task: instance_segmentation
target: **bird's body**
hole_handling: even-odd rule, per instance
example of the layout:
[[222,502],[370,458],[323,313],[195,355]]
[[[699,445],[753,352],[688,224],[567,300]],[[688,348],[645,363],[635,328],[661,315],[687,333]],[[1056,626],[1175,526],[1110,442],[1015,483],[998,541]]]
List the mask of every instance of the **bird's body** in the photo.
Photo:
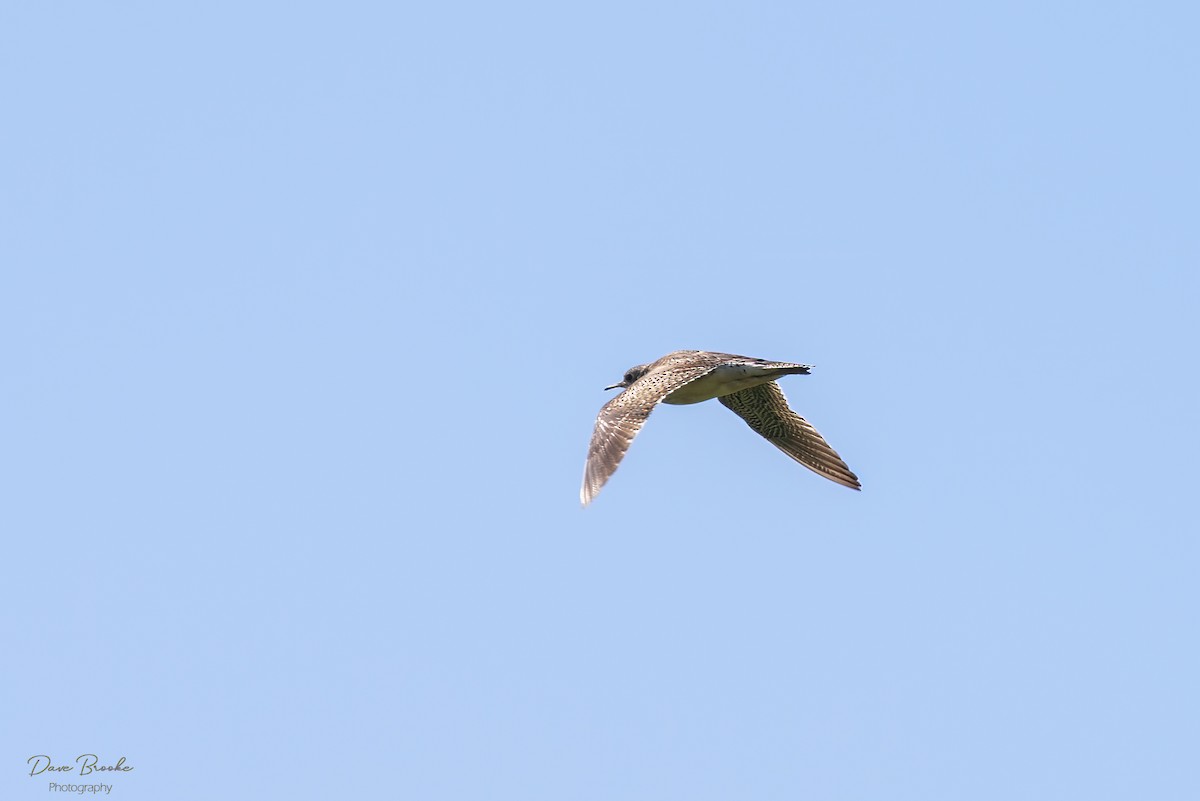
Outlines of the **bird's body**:
[[649,364],[639,365],[627,371],[623,381],[609,387],[625,390],[601,409],[591,441],[580,499],[585,507],[609,479],[653,408],[660,402],[677,405],[692,404],[716,398],[746,421],[749,426],[798,462],[829,479],[853,489],[861,489],[857,478],[811,425],[788,407],[784,395],[775,380],[785,375],[808,374],[812,366],[704,351],[675,351]]
[[723,363],[713,368],[710,372],[672,392],[662,399],[663,403],[678,405],[693,404],[727,395],[772,381],[781,376],[791,374],[808,374],[810,365],[764,362],[760,364],[748,363]]

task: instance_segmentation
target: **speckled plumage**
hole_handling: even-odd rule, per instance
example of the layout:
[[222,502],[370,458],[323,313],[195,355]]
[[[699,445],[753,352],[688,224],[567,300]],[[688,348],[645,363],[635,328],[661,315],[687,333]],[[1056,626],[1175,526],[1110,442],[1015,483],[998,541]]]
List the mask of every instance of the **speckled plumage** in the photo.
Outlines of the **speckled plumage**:
[[729,354],[701,351],[676,351],[648,364],[635,366],[625,373],[624,380],[610,387],[625,389],[600,410],[590,445],[580,497],[584,506],[591,502],[613,473],[657,403],[688,404],[715,398],[742,418],[753,429],[793,459],[830,480],[856,490],[861,488],[856,476],[809,422],[790,409],[776,379],[785,375],[808,374],[812,366],[795,363],[776,362]]

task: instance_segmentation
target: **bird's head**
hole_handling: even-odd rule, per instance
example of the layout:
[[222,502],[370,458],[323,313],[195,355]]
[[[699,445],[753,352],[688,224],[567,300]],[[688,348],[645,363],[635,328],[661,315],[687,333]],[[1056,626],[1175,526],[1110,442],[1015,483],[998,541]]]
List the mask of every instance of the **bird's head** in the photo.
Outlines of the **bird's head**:
[[621,382],[605,387],[606,391],[616,388],[627,388],[647,372],[649,365],[643,364],[631,368],[625,372],[623,379]]

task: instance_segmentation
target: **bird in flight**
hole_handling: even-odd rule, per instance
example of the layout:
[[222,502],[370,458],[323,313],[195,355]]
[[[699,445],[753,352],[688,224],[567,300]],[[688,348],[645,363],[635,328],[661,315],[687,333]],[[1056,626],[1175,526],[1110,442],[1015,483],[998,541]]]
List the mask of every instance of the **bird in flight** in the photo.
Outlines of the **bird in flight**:
[[737,355],[693,350],[674,351],[653,362],[628,369],[622,381],[604,389],[623,388],[621,393],[601,407],[590,444],[580,496],[582,505],[586,507],[610,478],[654,407],[661,402],[679,405],[697,403],[715,398],[742,418],[755,431],[793,459],[822,476],[851,489],[862,489],[858,478],[811,424],[791,410],[776,380],[785,375],[809,375],[812,365],[770,361]]

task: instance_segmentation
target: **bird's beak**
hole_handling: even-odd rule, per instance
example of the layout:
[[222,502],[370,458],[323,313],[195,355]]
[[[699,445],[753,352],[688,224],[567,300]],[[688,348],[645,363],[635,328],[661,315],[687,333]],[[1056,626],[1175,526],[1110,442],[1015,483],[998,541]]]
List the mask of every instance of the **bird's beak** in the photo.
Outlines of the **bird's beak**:
[[609,390],[617,388],[623,388],[627,385],[623,382],[618,383],[604,388],[605,390]]

